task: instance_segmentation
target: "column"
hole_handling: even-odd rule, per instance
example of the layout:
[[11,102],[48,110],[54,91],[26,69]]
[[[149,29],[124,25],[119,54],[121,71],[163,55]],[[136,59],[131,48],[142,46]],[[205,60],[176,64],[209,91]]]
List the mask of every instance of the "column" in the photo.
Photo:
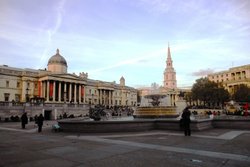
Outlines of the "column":
[[69,101],[70,103],[72,99],[71,95],[72,97],[72,83],[70,83],[69,92]]
[[56,82],[54,80],[53,82],[53,102],[55,102],[55,86]]
[[42,93],[43,89],[42,86],[42,82],[40,81],[38,81],[38,92],[39,90],[38,94],[41,98],[42,97]]
[[59,80],[59,87],[58,91],[59,95],[59,100],[57,101],[61,102],[61,82]]
[[79,88],[78,89],[79,95],[78,93],[79,97],[78,96],[79,100],[78,98],[79,102],[80,104],[81,102],[81,85],[79,83]]
[[106,92],[107,91],[103,90],[104,98],[104,105],[106,105]]
[[64,84],[64,90],[63,94],[64,98],[64,102],[66,102],[66,97],[67,99],[66,95],[67,89],[66,90],[67,86],[66,81]]
[[74,85],[74,103],[76,103],[76,94],[77,90],[76,92],[77,87],[76,86],[76,82]]
[[115,105],[114,92],[115,91],[110,92],[112,93],[112,106],[114,106]]
[[109,89],[108,94],[109,108],[111,105],[111,91]]
[[49,99],[49,79],[47,82],[47,95],[46,93],[47,97],[46,100],[48,103]]
[[102,90],[100,88],[100,103],[102,106]]
[[86,101],[86,91],[84,86],[84,96],[83,103],[87,102]]
[[45,98],[45,97],[46,91],[45,93],[46,89],[46,85],[44,81],[42,81],[42,88],[43,86],[42,91],[42,97]]
[[97,97],[98,99],[97,98],[99,105],[100,103],[100,90],[98,90],[98,94]]

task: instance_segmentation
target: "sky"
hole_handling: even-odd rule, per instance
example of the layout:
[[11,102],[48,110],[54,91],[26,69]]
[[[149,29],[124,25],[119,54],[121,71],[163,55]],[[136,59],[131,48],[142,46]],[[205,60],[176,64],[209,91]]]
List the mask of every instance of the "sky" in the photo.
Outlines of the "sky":
[[177,80],[177,86],[181,88],[192,86],[196,80],[210,73],[226,70],[232,67],[250,64],[250,0],[142,0],[18,0],[0,0],[0,65],[22,68],[41,69],[47,68],[47,64],[50,57],[56,54],[56,49],[60,49],[60,54],[66,59],[69,73],[87,72],[90,79],[119,83],[121,76],[125,78],[127,86],[137,87],[149,86],[153,83],[163,84],[163,74],[166,67],[167,49],[169,44]]

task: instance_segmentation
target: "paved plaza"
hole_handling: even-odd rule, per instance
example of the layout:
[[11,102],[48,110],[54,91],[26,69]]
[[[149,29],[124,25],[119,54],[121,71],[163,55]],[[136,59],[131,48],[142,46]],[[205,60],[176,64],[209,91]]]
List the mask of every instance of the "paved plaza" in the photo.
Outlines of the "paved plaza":
[[230,167],[250,167],[250,130],[213,129],[196,132],[192,132],[192,136],[186,138],[181,131],[151,131],[123,133],[109,133],[91,134],[93,133],[84,134],[57,132],[53,132],[51,126],[57,122],[53,121],[46,121],[44,127],[42,134],[37,132],[37,128],[33,122],[29,123],[26,129],[23,130],[20,123],[10,123],[0,122],[0,167],[41,167],[47,166],[56,167],[89,167],[93,166],[108,167],[112,166],[125,167],[153,167],[180,166],[223,167],[221,166]]

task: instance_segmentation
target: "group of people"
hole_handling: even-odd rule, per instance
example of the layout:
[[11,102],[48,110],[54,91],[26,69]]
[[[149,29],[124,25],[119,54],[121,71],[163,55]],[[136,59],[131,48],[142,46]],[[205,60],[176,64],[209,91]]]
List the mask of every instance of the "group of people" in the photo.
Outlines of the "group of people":
[[[44,118],[42,114],[41,114],[37,117],[36,115],[35,118],[35,123],[37,124],[38,128],[38,130],[39,134],[42,130],[42,129]],[[28,113],[24,112],[21,117],[21,121],[22,129],[25,129],[26,124],[28,124],[28,119],[27,114]]]

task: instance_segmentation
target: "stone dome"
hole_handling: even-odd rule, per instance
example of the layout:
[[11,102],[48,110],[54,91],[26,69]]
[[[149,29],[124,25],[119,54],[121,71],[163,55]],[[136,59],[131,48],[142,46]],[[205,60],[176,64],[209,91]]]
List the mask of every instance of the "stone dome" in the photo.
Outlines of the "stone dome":
[[57,49],[57,53],[50,58],[48,62],[48,65],[53,64],[59,64],[67,66],[67,63],[64,57],[59,54],[59,49]]
[[57,49],[57,53],[49,59],[48,63],[47,67],[48,65],[48,71],[50,71],[54,73],[67,73],[67,63],[64,57],[59,54],[59,49]]

